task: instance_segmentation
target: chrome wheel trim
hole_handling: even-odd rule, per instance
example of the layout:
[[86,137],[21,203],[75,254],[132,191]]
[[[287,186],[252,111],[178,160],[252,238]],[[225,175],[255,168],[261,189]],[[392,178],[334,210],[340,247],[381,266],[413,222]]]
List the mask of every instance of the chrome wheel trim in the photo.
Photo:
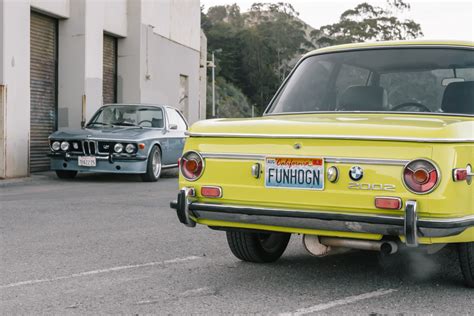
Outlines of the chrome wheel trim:
[[156,179],[157,178],[160,176],[162,166],[161,161],[160,153],[159,150],[157,150],[153,153],[152,160],[153,173]]

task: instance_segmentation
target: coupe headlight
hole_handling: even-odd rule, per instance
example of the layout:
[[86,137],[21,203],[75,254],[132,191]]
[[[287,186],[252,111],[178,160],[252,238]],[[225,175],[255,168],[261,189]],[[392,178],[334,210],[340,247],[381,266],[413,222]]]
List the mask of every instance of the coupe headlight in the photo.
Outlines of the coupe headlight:
[[121,143],[117,143],[116,145],[115,143],[114,150],[117,153],[121,153],[123,150],[123,145]]
[[135,145],[133,144],[127,144],[125,148],[125,151],[130,154],[132,154],[135,150]]
[[61,150],[66,151],[69,149],[69,143],[67,141],[63,141],[60,146]]
[[54,151],[59,151],[61,147],[61,145],[59,141],[55,141],[51,144],[53,145],[51,146]]

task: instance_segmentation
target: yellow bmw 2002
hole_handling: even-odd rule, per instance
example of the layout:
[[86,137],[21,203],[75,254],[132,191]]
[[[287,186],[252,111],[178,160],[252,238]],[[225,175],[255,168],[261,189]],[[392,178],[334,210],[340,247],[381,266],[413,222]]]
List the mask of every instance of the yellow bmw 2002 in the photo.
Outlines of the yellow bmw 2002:
[[457,244],[461,268],[467,285],[474,288],[474,187],[472,183],[474,160],[474,42],[382,42],[337,46],[316,50],[303,57],[275,95],[262,117],[249,119],[217,119],[198,122],[190,129],[180,164],[180,190],[177,201],[170,202],[181,222],[188,226],[203,225],[226,232],[230,250],[239,259],[252,262],[271,262],[277,260],[286,248],[291,234],[302,234],[305,247],[312,254],[321,256],[349,249],[374,250],[389,254],[406,247],[418,247],[433,253],[448,244]]

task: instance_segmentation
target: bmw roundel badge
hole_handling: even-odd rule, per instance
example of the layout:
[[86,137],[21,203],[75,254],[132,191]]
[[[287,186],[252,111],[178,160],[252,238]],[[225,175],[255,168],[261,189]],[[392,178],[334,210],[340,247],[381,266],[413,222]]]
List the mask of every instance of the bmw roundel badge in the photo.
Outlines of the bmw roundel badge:
[[349,174],[350,178],[355,181],[359,181],[363,176],[363,170],[361,167],[357,166],[352,166],[349,172]]

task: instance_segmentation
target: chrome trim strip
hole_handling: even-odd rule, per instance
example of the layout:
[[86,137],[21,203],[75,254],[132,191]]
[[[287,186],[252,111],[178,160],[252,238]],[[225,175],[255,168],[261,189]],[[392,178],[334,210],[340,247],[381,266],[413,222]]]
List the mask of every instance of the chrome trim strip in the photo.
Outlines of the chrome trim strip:
[[[334,157],[324,157],[324,161],[327,163],[352,164],[360,164],[381,165],[385,165],[404,166],[411,161],[409,160],[387,159],[365,158],[356,158]],[[275,156],[285,158],[296,158],[300,156],[294,155],[277,155],[251,154],[229,153],[206,153],[202,152],[201,155],[205,160],[206,158],[213,159],[219,159],[240,160],[263,161],[265,160],[265,157],[271,156]]]
[[334,114],[338,115],[347,114],[381,114],[389,116],[398,115],[406,115],[429,116],[440,116],[444,117],[448,116],[459,117],[474,117],[474,114],[466,114],[448,113],[426,112],[392,111],[304,111],[300,112],[287,112],[269,113],[265,113],[261,116],[266,117],[277,116],[294,115],[298,115],[325,114],[323,115],[330,114]]
[[163,164],[162,169],[168,169],[178,167],[178,164],[172,164],[170,165],[164,165]]
[[337,135],[317,134],[261,134],[239,133],[202,133],[186,132],[185,134],[189,137],[199,137],[222,138],[256,138],[279,139],[335,139],[350,140],[373,141],[387,141],[408,142],[431,143],[474,143],[474,138],[425,138],[403,137],[394,137],[372,136]]

